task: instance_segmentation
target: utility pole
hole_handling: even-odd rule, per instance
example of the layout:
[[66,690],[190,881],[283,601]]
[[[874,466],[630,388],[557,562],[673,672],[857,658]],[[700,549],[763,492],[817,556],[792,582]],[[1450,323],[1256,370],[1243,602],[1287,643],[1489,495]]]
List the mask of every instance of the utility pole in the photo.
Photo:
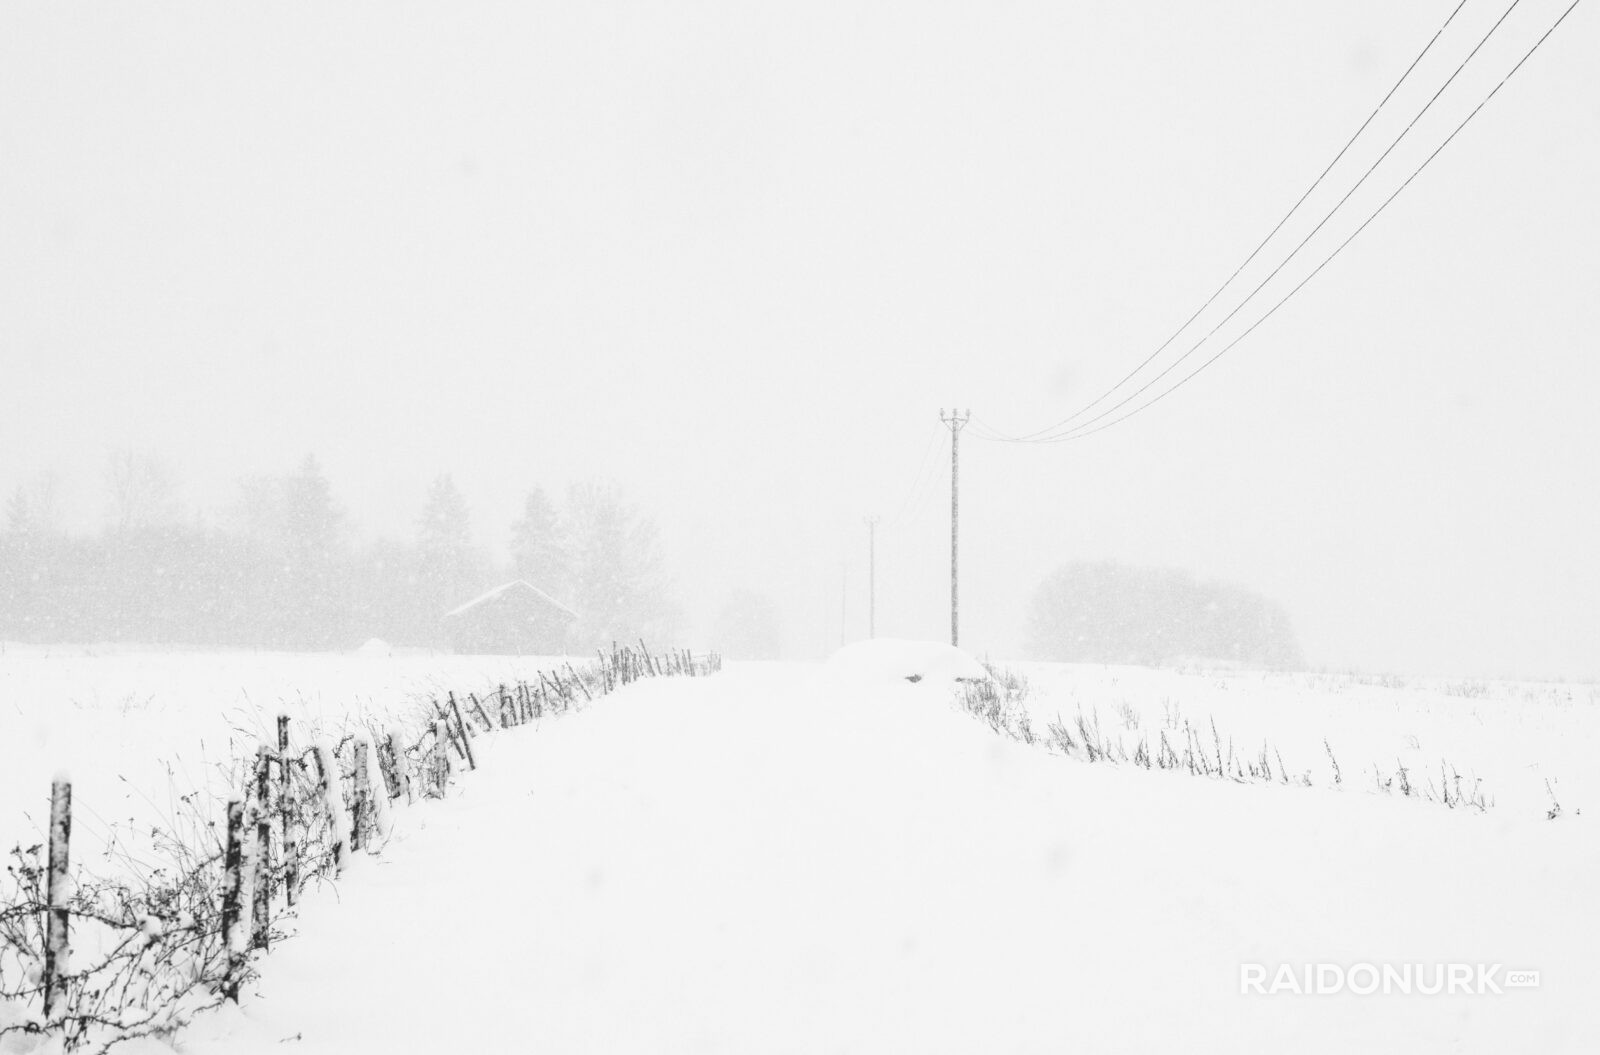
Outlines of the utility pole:
[[971,418],[970,408],[963,414],[952,407],[948,415],[942,409],[940,415],[941,421],[950,428],[952,438],[951,507],[951,645],[958,645],[959,634],[958,545],[959,505],[959,433]]
[[875,531],[880,519],[876,515],[863,518],[869,529],[869,639],[875,639]]

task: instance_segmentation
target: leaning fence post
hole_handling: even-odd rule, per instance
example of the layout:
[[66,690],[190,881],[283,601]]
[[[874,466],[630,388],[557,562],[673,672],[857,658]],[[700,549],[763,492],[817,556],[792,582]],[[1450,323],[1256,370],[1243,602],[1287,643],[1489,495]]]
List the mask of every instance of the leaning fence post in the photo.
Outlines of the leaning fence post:
[[471,708],[483,723],[485,727],[485,731],[494,731],[494,726],[475,694],[469,693],[468,697],[471,702]]
[[385,730],[383,740],[375,740],[374,747],[386,794],[389,800],[397,799],[402,793],[399,775],[397,771],[397,761],[395,736],[392,730]]
[[460,734],[460,743],[464,750],[464,755],[470,770],[476,770],[475,760],[470,745],[466,727],[464,723],[454,693],[450,692],[448,698],[451,712],[454,716],[457,728]]
[[589,690],[573,667],[569,660],[566,666],[573,679],[578,685],[585,695],[586,701],[593,702],[593,697]]
[[246,943],[243,924],[243,849],[244,801],[237,799],[229,801],[227,808],[227,840],[224,861],[224,876],[222,918],[222,935],[226,956],[223,995],[237,1004],[246,951]]
[[62,776],[52,781],[47,891],[48,909],[44,964],[44,1011],[47,1026],[56,1024],[65,1012],[69,950],[68,877],[71,822],[71,782]]
[[270,752],[264,744],[258,748],[255,784],[255,801],[256,839],[253,866],[254,877],[252,903],[252,947],[262,949],[268,948],[271,889],[270,831],[271,827],[269,807],[270,787]]

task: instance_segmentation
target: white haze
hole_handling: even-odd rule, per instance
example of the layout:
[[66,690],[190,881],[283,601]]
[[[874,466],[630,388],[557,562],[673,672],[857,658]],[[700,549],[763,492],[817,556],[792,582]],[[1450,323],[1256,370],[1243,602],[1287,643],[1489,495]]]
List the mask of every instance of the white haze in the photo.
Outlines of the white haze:
[[[313,451],[364,536],[410,537],[430,480],[451,471],[471,504],[478,542],[501,552],[527,487],[609,476],[653,514],[697,644],[732,591],[748,587],[779,601],[789,656],[812,655],[865,632],[866,513],[879,513],[878,632],[939,638],[947,630],[948,462],[936,410],[956,402],[1006,431],[1038,429],[1095,395],[1161,342],[1265,233],[1404,69],[1455,0],[1414,4],[1102,3],[347,5],[0,6],[0,494],[55,472],[67,524],[87,531],[102,523],[104,466],[113,450],[150,451],[173,469],[186,507],[214,516],[245,476],[289,472]],[[1583,4],[1438,161],[1302,295],[1192,385],[1135,421],[1076,444],[1018,448],[963,438],[963,645],[1002,656],[1020,648],[1031,589],[1064,561],[1113,559],[1236,582],[1284,604],[1313,665],[1480,675],[1600,677],[1600,519],[1595,337],[1600,328],[1599,14]],[[1431,150],[1567,4],[1529,0],[1416,132]],[[1444,42],[1457,60],[1500,10],[1470,3]],[[1454,65],[1438,57],[1381,130],[1392,133]],[[1385,195],[1426,153],[1412,149],[1380,183]]]

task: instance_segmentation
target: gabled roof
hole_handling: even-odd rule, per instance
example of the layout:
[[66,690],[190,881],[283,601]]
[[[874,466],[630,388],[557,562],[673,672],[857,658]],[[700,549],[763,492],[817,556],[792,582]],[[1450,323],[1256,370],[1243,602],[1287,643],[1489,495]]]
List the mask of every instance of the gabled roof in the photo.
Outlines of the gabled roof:
[[576,613],[541,590],[524,580],[518,579],[498,586],[454,609],[445,614],[445,618],[455,617],[483,604],[490,602],[511,591],[520,589],[530,592],[533,596],[570,617],[576,618]]

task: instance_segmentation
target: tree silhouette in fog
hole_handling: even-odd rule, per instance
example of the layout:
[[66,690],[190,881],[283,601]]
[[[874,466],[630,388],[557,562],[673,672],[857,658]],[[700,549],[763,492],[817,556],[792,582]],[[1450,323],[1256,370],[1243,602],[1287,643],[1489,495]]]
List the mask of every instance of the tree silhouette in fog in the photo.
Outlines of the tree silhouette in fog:
[[1156,666],[1191,660],[1223,661],[1272,669],[1297,668],[1304,665],[1288,616],[1278,604],[1242,588],[1218,582],[1201,582],[1182,570],[1137,568],[1110,562],[1069,564],[1053,572],[1035,591],[1029,614],[1029,653],[1033,658],[1073,662],[1123,663]]

